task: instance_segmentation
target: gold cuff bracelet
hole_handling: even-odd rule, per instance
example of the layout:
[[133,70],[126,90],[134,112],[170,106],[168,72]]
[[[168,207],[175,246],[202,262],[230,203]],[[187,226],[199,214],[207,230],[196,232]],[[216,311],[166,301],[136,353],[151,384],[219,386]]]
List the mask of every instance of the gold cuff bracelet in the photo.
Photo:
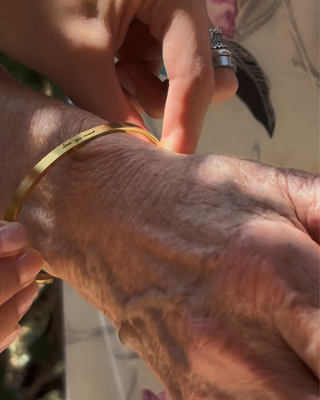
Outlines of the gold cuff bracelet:
[[[111,124],[98,126],[83,132],[64,142],[57,147],[43,158],[28,174],[21,183],[17,189],[4,216],[4,220],[11,222],[16,221],[22,208],[24,203],[27,199],[36,185],[47,172],[64,157],[85,144],[93,140],[102,136],[118,132],[129,133],[136,133],[145,136],[153,145],[160,146],[158,139],[150,133],[133,124],[128,123],[124,124],[120,123],[109,123]],[[43,270],[38,274],[36,279],[38,283],[48,283],[53,281],[53,277],[44,271]]]

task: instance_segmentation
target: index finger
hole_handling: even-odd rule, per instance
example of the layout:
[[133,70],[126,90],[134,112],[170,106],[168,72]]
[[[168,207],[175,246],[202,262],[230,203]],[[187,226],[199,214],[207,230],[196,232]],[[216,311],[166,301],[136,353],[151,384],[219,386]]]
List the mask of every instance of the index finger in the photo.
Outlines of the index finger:
[[205,1],[183,0],[178,2],[180,7],[173,14],[163,37],[163,56],[170,84],[165,108],[162,141],[163,147],[173,151],[184,153],[193,153],[196,149],[206,112],[213,96],[215,79],[211,56],[209,33],[209,23]]

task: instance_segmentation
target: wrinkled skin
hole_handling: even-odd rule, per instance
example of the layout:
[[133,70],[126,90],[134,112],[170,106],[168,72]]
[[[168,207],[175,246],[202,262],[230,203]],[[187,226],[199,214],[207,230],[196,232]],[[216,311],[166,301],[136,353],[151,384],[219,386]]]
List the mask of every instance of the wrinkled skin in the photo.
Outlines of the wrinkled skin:
[[[154,118],[164,118],[162,144],[167,149],[184,153],[194,153],[200,135],[204,117],[210,102],[225,101],[234,95],[238,86],[237,78],[231,68],[213,68],[212,63],[208,30],[211,26],[204,0],[53,0],[25,2],[20,0],[1,1],[0,26],[0,51],[30,67],[48,76],[60,86],[76,105],[110,121],[128,121],[142,125],[143,121],[137,111],[143,110]],[[170,86],[158,78],[163,62],[167,70]],[[115,66],[114,57],[119,60]]]
[[[319,356],[319,314],[318,293],[319,271],[319,176],[302,172],[273,168],[250,160],[214,155],[182,156],[157,148],[131,135],[113,134],[91,142],[57,164],[38,185],[22,211],[20,221],[26,228],[31,245],[40,251],[48,262],[47,270],[74,286],[82,296],[108,316],[118,329],[120,340],[139,354],[160,378],[174,399],[318,400]],[[31,166],[57,144],[79,132],[102,123],[99,118],[18,87],[13,81],[7,80],[3,87],[6,95],[0,106],[4,116],[1,130],[3,173],[0,185],[2,192],[0,207],[3,212],[16,187]],[[11,162],[17,154],[21,154],[19,164]],[[12,134],[9,138],[6,132],[10,125]],[[23,133],[25,140],[14,140]]]
[[[110,317],[118,328],[121,341],[138,352],[161,377],[175,399],[209,398],[215,393],[217,399],[229,394],[232,398],[257,399],[257,393],[264,393],[269,399],[316,398],[318,369],[319,334],[318,317],[319,248],[305,230],[316,235],[316,221],[303,225],[295,213],[296,202],[290,199],[302,185],[316,190],[315,178],[305,175],[296,177],[250,161],[214,156],[179,157],[157,150],[126,137],[110,139],[109,145],[115,146],[114,140],[121,144],[118,156],[111,161],[118,165],[116,176],[105,178],[109,163],[99,150],[88,157],[89,171],[82,165],[78,171],[70,168],[73,178],[87,173],[85,182],[92,182],[90,186],[90,200],[76,206],[71,199],[67,202],[73,210],[67,217],[64,206],[55,205],[55,211],[46,211],[58,224],[49,235],[46,256],[53,267],[52,272],[71,283],[84,297]],[[73,199],[81,199],[88,188],[86,183],[82,189],[67,185]],[[81,232],[81,237],[73,237],[71,247],[70,236],[76,230]],[[291,178],[293,194],[288,195],[287,186]],[[316,198],[315,190],[309,199],[311,207]],[[56,182],[58,194],[64,192]],[[80,226],[78,220],[77,215],[82,215]]]

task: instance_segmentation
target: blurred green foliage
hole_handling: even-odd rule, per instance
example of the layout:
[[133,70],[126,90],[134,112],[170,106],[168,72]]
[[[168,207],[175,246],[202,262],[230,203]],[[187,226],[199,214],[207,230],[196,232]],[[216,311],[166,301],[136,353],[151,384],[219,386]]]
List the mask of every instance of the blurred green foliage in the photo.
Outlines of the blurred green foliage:
[[40,91],[46,94],[50,93],[54,97],[62,101],[66,101],[66,97],[62,90],[54,83],[50,79],[43,75],[33,70],[26,67],[20,63],[8,57],[2,53],[0,53],[0,64],[16,79],[24,85],[29,87],[37,91]]

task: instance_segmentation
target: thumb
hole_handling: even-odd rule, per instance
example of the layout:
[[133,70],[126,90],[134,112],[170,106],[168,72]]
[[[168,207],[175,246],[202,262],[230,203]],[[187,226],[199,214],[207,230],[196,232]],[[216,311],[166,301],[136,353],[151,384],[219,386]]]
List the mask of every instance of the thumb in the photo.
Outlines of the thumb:
[[320,178],[318,174],[313,174],[302,171],[290,170],[285,170],[284,172],[286,179],[286,185],[287,193],[294,207],[297,217],[313,240],[319,244],[320,236]]

